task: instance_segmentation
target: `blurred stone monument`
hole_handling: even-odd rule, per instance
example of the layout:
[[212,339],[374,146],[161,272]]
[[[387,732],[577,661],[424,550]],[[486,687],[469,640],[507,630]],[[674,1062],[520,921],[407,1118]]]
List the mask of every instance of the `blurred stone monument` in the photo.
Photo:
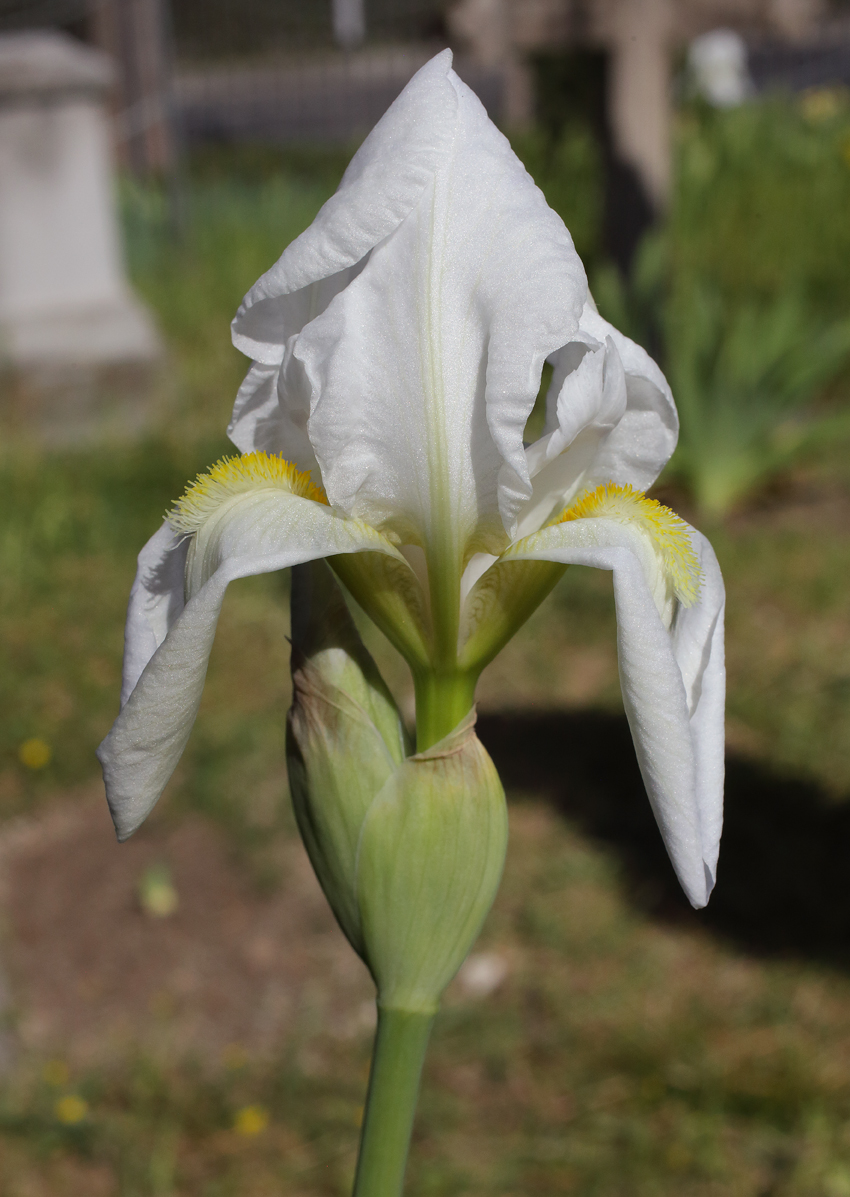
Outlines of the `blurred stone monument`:
[[691,92],[700,96],[714,107],[727,108],[740,105],[754,94],[754,86],[748,72],[748,55],[746,42],[741,35],[731,29],[717,29],[701,35],[690,43],[687,60],[687,79]]
[[102,435],[132,433],[144,424],[162,347],[150,315],[133,295],[126,280],[114,196],[107,100],[113,74],[109,57],[58,31],[19,32],[0,37],[0,425],[54,444],[74,443]]

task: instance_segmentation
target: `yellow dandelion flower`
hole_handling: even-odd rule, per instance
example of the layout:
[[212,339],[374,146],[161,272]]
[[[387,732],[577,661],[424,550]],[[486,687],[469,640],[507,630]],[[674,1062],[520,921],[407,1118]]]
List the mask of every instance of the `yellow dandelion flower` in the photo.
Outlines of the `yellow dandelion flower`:
[[167,918],[176,912],[179,906],[179,897],[171,878],[170,870],[162,863],[152,865],[144,871],[138,883],[137,890],[141,907],[146,914],[155,918]]

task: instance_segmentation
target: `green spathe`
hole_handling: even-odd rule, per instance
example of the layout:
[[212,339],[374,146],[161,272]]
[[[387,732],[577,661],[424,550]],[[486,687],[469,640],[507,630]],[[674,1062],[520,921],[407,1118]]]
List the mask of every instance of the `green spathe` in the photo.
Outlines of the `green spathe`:
[[471,712],[456,729],[432,748],[408,758],[386,783],[368,811],[361,834],[357,865],[357,886],[362,925],[381,1007],[434,1013],[441,993],[462,963],[479,932],[495,896],[501,878],[507,842],[507,815],[504,794],[496,769],[474,732],[475,712]]
[[299,829],[318,878],[341,927],[358,954],[365,956],[356,891],[356,852],[364,817],[376,795],[405,759],[408,745],[400,713],[374,662],[362,642],[336,582],[324,562],[314,562],[292,570],[292,653],[293,699],[287,727],[287,759],[291,793]]
[[505,797],[494,766],[474,732],[473,711],[447,736],[426,751],[410,756],[401,716],[372,659],[362,643],[338,587],[324,563],[297,567],[293,575],[293,704],[289,718],[287,744],[290,782],[297,820],[314,869],[343,930],[374,975],[381,1007],[432,1013],[446,984],[462,964],[491,906],[501,876],[507,840]]

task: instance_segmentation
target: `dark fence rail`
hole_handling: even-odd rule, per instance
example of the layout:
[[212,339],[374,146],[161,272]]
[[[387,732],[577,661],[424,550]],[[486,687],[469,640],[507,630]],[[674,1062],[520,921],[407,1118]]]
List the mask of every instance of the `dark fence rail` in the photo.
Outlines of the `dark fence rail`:
[[[230,58],[243,54],[258,55],[334,45],[332,0],[246,0],[237,4],[232,0],[172,0],[172,17],[178,55],[192,58]],[[443,40],[445,36],[444,12],[446,4],[438,0],[365,0],[363,7],[365,37],[371,43]]]

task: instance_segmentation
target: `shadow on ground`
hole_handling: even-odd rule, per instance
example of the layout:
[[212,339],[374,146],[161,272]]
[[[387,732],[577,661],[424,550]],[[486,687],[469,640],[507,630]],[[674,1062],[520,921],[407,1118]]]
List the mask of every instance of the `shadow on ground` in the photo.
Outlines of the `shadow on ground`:
[[634,901],[652,915],[700,926],[734,940],[751,951],[794,954],[850,968],[850,804],[838,804],[813,782],[788,779],[753,761],[732,755],[727,758],[726,811],[717,885],[708,908],[693,913],[678,886],[646,799],[625,717],[594,711],[560,712],[482,714],[477,727],[509,791],[543,794],[582,830],[611,846],[622,859],[626,884]]

